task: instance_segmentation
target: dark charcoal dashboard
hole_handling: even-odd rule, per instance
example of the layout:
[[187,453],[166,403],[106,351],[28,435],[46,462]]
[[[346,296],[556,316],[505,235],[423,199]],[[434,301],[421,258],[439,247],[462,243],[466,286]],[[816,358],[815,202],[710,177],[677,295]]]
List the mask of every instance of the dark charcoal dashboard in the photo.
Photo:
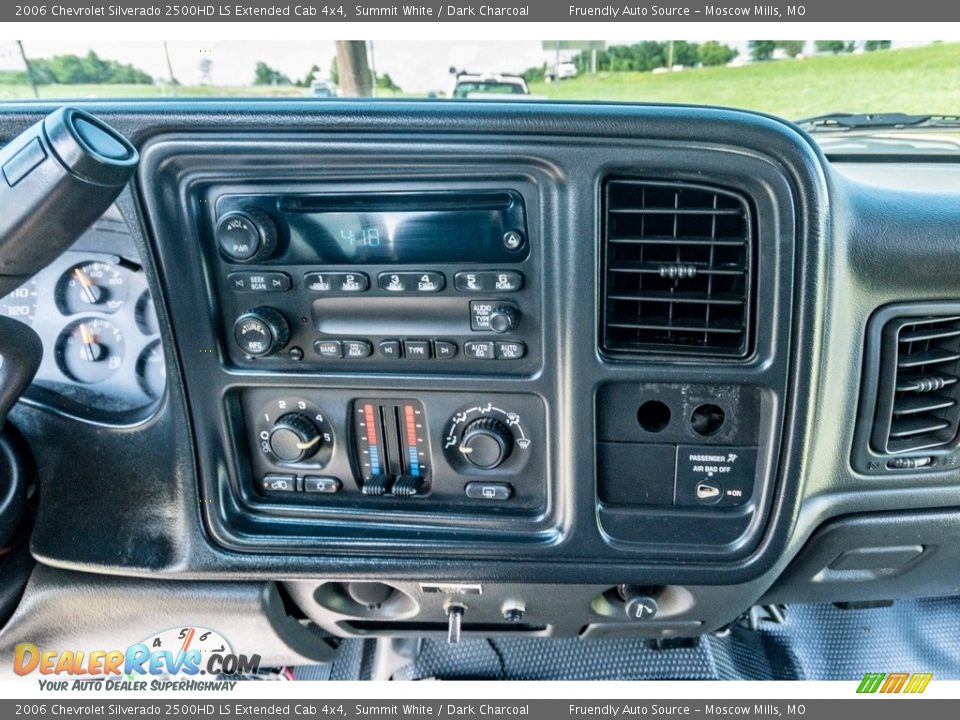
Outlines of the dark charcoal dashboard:
[[[193,597],[197,583],[255,589],[265,617],[308,618],[329,633],[398,636],[445,631],[451,604],[464,607],[464,632],[671,637],[717,629],[760,600],[869,600],[958,591],[945,567],[958,561],[956,505],[960,499],[957,276],[960,194],[885,190],[842,176],[807,135],[771,117],[700,108],[471,103],[272,103],[106,105],[90,108],[134,140],[143,158],[136,181],[117,203],[131,235],[64,258],[37,280],[37,320],[58,309],[70,325],[51,347],[35,391],[11,418],[35,457],[40,502],[31,551],[49,569],[36,583],[56,584],[82,573],[110,575],[113,594],[163,579],[163,592]],[[11,136],[43,112],[28,106],[5,110],[0,129]],[[269,621],[280,649],[308,642],[276,619]],[[117,335],[122,328],[124,360],[110,376],[99,377]],[[111,400],[95,418],[69,409],[93,393]],[[93,359],[86,340],[95,332],[105,354]],[[99,304],[88,327],[70,317]],[[83,446],[98,467],[74,462]]]

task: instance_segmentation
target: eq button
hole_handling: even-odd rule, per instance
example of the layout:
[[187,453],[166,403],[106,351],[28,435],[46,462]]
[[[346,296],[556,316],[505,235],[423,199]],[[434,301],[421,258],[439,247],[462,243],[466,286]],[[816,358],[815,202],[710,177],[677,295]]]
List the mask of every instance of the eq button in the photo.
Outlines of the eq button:
[[485,341],[472,341],[464,343],[463,347],[465,355],[470,358],[475,359],[491,360],[495,358],[495,346],[493,342]]

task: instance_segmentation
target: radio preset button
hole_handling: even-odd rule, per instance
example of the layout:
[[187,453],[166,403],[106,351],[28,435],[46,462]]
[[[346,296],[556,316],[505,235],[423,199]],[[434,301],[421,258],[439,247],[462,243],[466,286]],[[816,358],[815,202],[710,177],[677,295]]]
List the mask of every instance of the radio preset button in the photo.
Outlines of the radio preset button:
[[498,292],[516,292],[522,289],[524,282],[524,277],[522,273],[515,271],[465,271],[454,274],[454,285],[457,291],[471,293]]
[[369,357],[372,353],[372,347],[370,343],[364,340],[343,340],[343,357],[353,359]]
[[464,352],[467,357],[474,359],[490,360],[495,359],[495,346],[493,342],[485,341],[470,341],[463,344]]
[[316,340],[313,345],[315,353],[325,358],[339,358],[343,357],[343,346],[341,342],[337,340]]
[[426,340],[405,340],[403,344],[404,346],[404,356],[408,359],[429,359],[431,355],[430,346],[430,342]]
[[393,293],[437,293],[445,288],[445,278],[443,274],[438,272],[386,272],[378,275],[378,284],[381,290]]
[[440,340],[436,340],[434,343],[434,356],[438,359],[449,359],[454,357],[457,355],[458,349],[457,345],[454,341]]
[[365,273],[357,272],[345,273],[335,272],[331,273],[309,272],[304,275],[305,288],[313,292],[326,293],[359,293],[368,290],[370,286],[370,279]]
[[380,342],[379,345],[380,354],[388,358],[396,359],[401,357],[401,344],[399,340],[388,339]]
[[501,341],[496,343],[496,355],[497,359],[509,360],[522,358],[526,355],[527,349],[525,343],[518,341]]
[[238,292],[286,292],[292,287],[291,279],[286,273],[278,272],[235,272],[228,275],[229,284],[231,289]]

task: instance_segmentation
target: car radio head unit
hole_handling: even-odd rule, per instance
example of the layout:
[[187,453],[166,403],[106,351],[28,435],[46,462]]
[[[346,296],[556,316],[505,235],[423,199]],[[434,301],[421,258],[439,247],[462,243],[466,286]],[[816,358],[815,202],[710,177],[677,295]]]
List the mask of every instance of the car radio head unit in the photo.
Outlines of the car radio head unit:
[[397,186],[381,191],[301,184],[284,187],[251,184],[207,188],[199,206],[210,213],[204,233],[217,298],[222,308],[223,334],[227,354],[236,366],[296,370],[313,363],[345,370],[406,371],[427,361],[435,372],[531,373],[540,363],[540,289],[535,222],[528,212],[537,199],[522,182],[506,187],[485,182],[470,187]]
[[283,195],[223,196],[218,201],[218,220],[215,232],[221,251],[229,261],[310,264],[396,264],[453,262],[462,263],[509,263],[523,260],[527,255],[525,206],[521,195],[513,191],[468,193],[428,192],[297,194]]

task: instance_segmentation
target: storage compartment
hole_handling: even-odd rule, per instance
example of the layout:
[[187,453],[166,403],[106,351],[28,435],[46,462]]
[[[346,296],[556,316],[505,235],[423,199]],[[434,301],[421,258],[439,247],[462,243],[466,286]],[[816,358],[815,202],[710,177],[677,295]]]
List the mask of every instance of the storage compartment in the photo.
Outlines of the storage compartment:
[[836,519],[821,526],[763,599],[761,603],[868,601],[924,596],[953,595],[960,593],[960,578],[956,571],[960,561],[960,509],[911,513],[881,513]]

